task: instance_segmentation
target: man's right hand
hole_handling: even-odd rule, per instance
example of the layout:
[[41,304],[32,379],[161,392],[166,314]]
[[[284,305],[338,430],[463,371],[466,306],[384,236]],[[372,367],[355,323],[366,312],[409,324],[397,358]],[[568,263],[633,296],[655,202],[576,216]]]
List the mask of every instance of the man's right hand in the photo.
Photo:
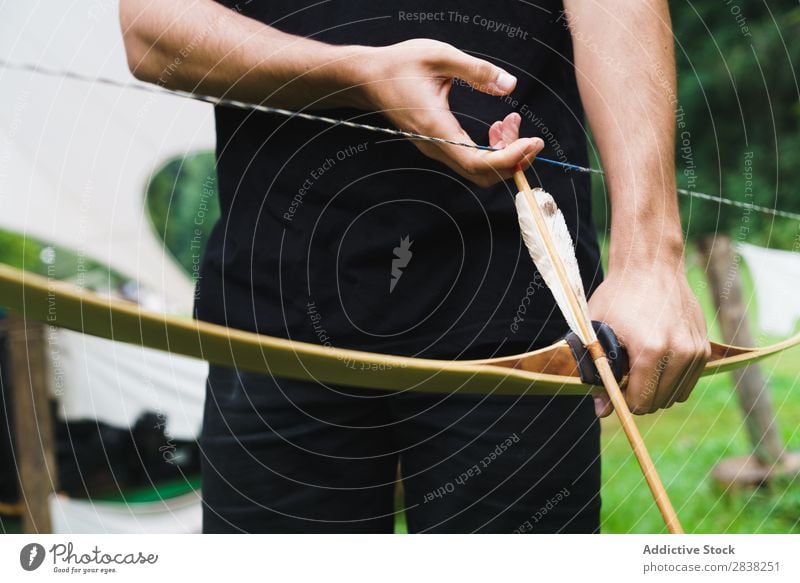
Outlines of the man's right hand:
[[[196,0],[188,11],[182,3],[153,2],[149,0],[120,0],[120,20],[129,66],[136,78],[167,87],[291,109],[326,109],[345,105],[382,112],[398,129],[468,143],[473,143],[449,108],[448,95],[455,77],[486,93],[499,96],[512,92],[517,79],[489,62],[473,57],[445,43],[427,39],[415,39],[384,47],[332,45],[280,31],[209,0]],[[528,166],[543,146],[542,140],[528,138],[506,143],[503,151],[491,152],[431,142],[414,142],[425,155],[442,162],[462,176],[483,187],[510,177],[517,165]],[[198,31],[202,31],[203,42],[197,42]]]
[[[454,79],[461,79],[477,90],[492,95],[500,96],[510,93],[516,87],[516,77],[486,61],[471,56],[448,44],[426,39],[415,39],[384,47],[369,48],[362,63],[366,63],[357,78],[359,87],[356,91],[364,97],[366,108],[380,112],[398,128],[407,131],[470,144],[474,143],[450,110],[448,96]],[[480,186],[486,187],[511,177],[517,166],[528,167],[544,144],[540,138],[518,138],[504,144],[503,150],[491,152],[447,144],[419,141],[414,142],[417,148],[426,155],[445,164],[460,175]]]

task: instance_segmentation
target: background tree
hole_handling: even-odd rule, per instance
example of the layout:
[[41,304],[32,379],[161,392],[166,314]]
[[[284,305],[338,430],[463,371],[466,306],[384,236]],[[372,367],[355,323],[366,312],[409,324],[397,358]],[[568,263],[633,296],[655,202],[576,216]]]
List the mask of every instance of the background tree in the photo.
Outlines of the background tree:
[[[679,72],[678,137],[677,168],[679,184],[691,189],[772,208],[800,211],[800,97],[796,67],[800,62],[800,6],[793,0],[684,0],[671,3]],[[798,224],[792,221],[682,196],[684,223],[690,238],[711,233],[727,233],[734,239],[784,249],[791,248],[798,234]]]
[[[220,216],[214,156],[213,152],[202,152],[174,159],[166,163],[152,178],[147,188],[146,199],[147,208],[154,228],[169,252],[177,261],[188,275],[192,275],[196,256],[203,253],[211,230]],[[199,247],[195,245],[199,241]]]

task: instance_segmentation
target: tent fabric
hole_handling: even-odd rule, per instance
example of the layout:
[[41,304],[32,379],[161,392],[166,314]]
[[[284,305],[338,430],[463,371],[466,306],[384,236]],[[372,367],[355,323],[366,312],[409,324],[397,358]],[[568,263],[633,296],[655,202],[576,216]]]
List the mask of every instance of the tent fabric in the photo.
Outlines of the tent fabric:
[[[215,146],[212,106],[170,96],[158,96],[0,68],[0,223],[0,227],[70,249],[102,263],[139,283],[165,311],[189,314],[193,299],[193,282],[174,262],[153,230],[146,213],[144,195],[151,176],[170,159]],[[93,419],[128,428],[144,410],[164,414],[169,432],[178,438],[195,438],[200,427],[206,363],[75,334],[61,330],[50,336],[52,388],[59,394],[61,415],[65,419]],[[127,66],[119,24],[117,3],[91,0],[42,0],[35,2],[4,3],[0,11],[0,57],[10,62],[28,63],[136,84]]]
[[744,259],[752,275],[757,300],[759,325],[764,332],[782,336],[787,336],[793,333],[800,314],[800,294],[798,294],[796,285],[800,280],[800,253],[789,251],[764,248],[745,243],[740,243],[736,245],[737,251]]
[[[152,174],[170,159],[215,146],[212,106],[171,96],[158,96],[0,68],[0,210],[0,227],[70,248],[83,255],[106,264],[158,294],[171,311],[186,313],[191,309],[194,285],[168,254],[154,232],[145,211],[144,192]],[[41,0],[35,3],[21,2],[5,3],[0,11],[0,57],[12,62],[22,62],[136,83],[127,68],[118,18],[117,3],[86,0]]]
[[93,419],[120,428],[132,427],[140,416],[148,412],[154,412],[164,421],[166,436],[182,440],[196,439],[201,428],[205,385],[208,369],[206,362],[164,352],[115,342],[62,329],[53,329],[48,336],[48,349],[50,353],[50,389],[58,398],[58,413],[60,418],[67,420]]

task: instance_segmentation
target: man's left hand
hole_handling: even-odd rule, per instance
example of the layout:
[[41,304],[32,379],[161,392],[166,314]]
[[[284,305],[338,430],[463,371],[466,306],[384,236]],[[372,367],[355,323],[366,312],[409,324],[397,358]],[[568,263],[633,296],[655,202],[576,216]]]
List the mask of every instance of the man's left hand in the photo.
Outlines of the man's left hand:
[[[626,269],[624,273],[609,272],[608,277],[593,294],[589,303],[591,316],[610,325],[627,350],[631,366],[625,393],[629,408],[636,414],[647,414],[686,400],[697,382],[710,355],[710,350],[703,313],[685,277],[683,261],[663,265],[658,263]],[[595,397],[596,415],[603,417],[614,411],[607,394],[603,393]]]

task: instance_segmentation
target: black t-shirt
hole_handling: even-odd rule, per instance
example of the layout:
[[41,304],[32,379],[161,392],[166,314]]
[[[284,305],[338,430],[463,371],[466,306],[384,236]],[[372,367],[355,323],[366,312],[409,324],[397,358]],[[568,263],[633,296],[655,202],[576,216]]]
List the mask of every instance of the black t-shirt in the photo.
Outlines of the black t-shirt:
[[[410,142],[367,131],[218,107],[216,111],[218,173],[222,218],[213,231],[202,265],[196,305],[197,318],[233,327],[309,342],[384,352],[454,358],[518,351],[522,346],[548,344],[566,332],[566,325],[535,269],[520,237],[513,199],[516,192],[511,181],[487,189],[474,186],[439,163],[426,158]],[[572,59],[571,41],[560,1],[455,2],[355,0],[231,2],[223,3],[281,30],[335,44],[385,45],[413,38],[433,38],[490,61],[517,76],[519,84],[511,97],[489,97],[455,81],[450,96],[450,107],[476,143],[487,144],[488,125],[515,110],[522,115],[521,136],[541,136],[547,145],[542,155],[586,165],[586,139]],[[537,162],[527,176],[554,195],[572,232],[586,288],[592,290],[601,278],[596,234],[591,221],[589,177]],[[389,125],[379,114],[341,108],[320,114],[378,125]],[[421,13],[440,13],[431,20],[410,16]]]

